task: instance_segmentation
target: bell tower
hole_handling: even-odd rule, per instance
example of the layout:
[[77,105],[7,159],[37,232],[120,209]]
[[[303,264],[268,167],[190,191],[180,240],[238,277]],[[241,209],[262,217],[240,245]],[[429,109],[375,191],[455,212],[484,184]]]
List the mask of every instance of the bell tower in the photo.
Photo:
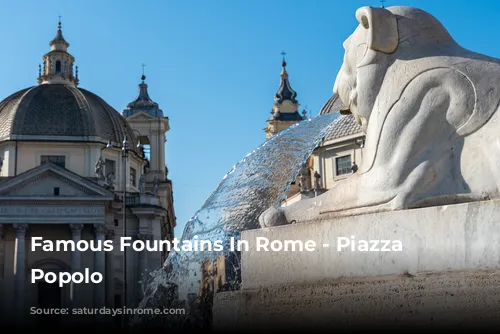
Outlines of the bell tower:
[[136,135],[137,139],[141,144],[144,150],[144,156],[147,162],[143,173],[139,182],[139,188],[141,195],[147,192],[157,196],[161,206],[167,209],[168,214],[161,222],[160,227],[163,236],[170,240],[173,238],[173,231],[176,224],[176,219],[173,204],[173,191],[172,182],[168,177],[168,171],[165,158],[166,132],[170,130],[168,117],[165,117],[158,104],[151,99],[148,93],[148,85],[145,83],[144,66],[143,64],[143,72],[139,86],[139,91],[136,99],[128,104],[123,111],[123,115]]
[[270,138],[274,135],[284,130],[290,126],[307,118],[305,109],[301,116],[298,111],[300,105],[296,99],[297,94],[291,87],[288,74],[286,68],[287,64],[284,57],[286,53],[282,52],[283,59],[282,60],[282,70],[280,76],[280,85],[274,99],[274,104],[272,109],[270,118],[267,121],[267,125],[264,130],[266,134],[266,140]]
[[130,126],[140,134],[139,139],[145,150],[145,156],[149,165],[145,173],[147,182],[149,178],[157,177],[160,181],[166,179],[167,170],[165,158],[165,154],[166,132],[170,130],[168,117],[165,117],[158,104],[151,99],[148,93],[148,86],[145,82],[146,77],[143,72],[139,86],[139,90],[137,98],[128,104],[123,114]]

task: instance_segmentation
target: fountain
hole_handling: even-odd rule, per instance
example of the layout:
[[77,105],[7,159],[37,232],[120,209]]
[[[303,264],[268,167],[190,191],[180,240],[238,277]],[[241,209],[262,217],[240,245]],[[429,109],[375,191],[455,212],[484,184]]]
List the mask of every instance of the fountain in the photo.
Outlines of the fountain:
[[[355,13],[359,25],[344,44],[347,53],[333,89],[348,108],[342,112],[352,114],[366,132],[363,160],[356,172],[322,195],[283,207],[278,206],[287,186],[297,175],[305,160],[334,123],[332,114],[305,121],[270,139],[235,166],[188,224],[182,239],[230,240],[232,236],[249,243],[264,238],[271,240],[315,241],[318,246],[313,252],[258,252],[254,244],[241,254],[241,271],[238,256],[234,269],[236,273],[232,291],[217,293],[214,298],[203,298],[180,323],[209,324],[213,314],[213,328],[230,330],[285,330],[338,329],[342,326],[367,329],[422,325],[432,327],[436,324],[461,328],[466,325],[499,325],[500,275],[500,183],[498,177],[500,150],[498,135],[500,90],[498,83],[500,60],[466,50],[456,42],[437,19],[420,9],[399,6],[386,8],[362,7]],[[142,307],[177,305],[182,301],[173,298],[186,276],[187,265],[221,255],[213,252],[189,253],[173,252],[164,268],[152,274],[147,282]],[[369,249],[339,247],[339,238],[370,245]]]
[[[365,131],[365,142],[358,170],[318,197],[299,201],[285,207],[270,207],[259,218],[261,228],[241,232],[241,240],[250,242],[249,251],[241,252],[241,290],[216,293],[213,305],[213,328],[217,330],[282,331],[353,330],[398,329],[482,329],[486,326],[497,329],[500,324],[500,180],[497,173],[500,165],[499,114],[500,88],[500,60],[468,50],[459,45],[435,16],[419,9],[402,5],[386,8],[362,7],[356,11],[357,27],[343,44],[345,51],[344,60],[333,89],[347,107],[342,113],[351,113]],[[259,252],[256,245],[261,237],[271,240],[313,241],[319,246],[312,251],[286,252]]]
[[[216,189],[186,225],[180,241],[189,240],[196,240],[222,241],[223,250],[219,252],[211,251],[187,252],[172,250],[163,267],[146,275],[142,281],[144,297],[138,308],[188,307],[185,296],[179,296],[179,287],[189,279],[188,267],[200,268],[202,263],[208,259],[216,259],[222,255],[235,260],[231,263],[233,273],[232,280],[229,284],[231,290],[237,290],[240,284],[239,277],[239,256],[230,252],[229,242],[231,238],[238,241],[241,231],[259,228],[258,219],[262,212],[271,206],[278,206],[285,197],[286,189],[295,178],[306,160],[335,122],[339,114],[327,114],[300,122],[277,134],[250,153],[227,173]],[[198,300],[194,307],[190,306],[186,315],[176,317],[144,316],[133,319],[135,324],[141,327],[164,325],[168,327],[205,326],[210,324],[210,313],[211,299],[206,300]]]

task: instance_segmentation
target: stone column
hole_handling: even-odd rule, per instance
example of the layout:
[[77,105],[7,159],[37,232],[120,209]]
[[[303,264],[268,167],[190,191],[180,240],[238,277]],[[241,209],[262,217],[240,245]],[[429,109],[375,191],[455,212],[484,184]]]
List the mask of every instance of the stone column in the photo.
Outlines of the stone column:
[[[139,275],[138,279],[141,281],[143,280],[143,276],[148,268],[148,255],[149,251],[145,250],[141,251],[138,255],[139,257],[139,269],[138,271]],[[147,240],[151,240],[152,236],[149,234],[143,233],[141,233],[137,236],[140,241],[146,242]],[[138,289],[138,294],[139,299],[142,299],[143,297],[142,287],[139,284]]]
[[157,149],[157,141],[154,130],[151,130],[149,135],[150,149],[150,169],[153,170],[157,170],[158,163],[156,162],[158,161],[157,154],[158,150]]
[[105,288],[106,292],[106,305],[109,307],[115,307],[114,303],[115,289],[114,279],[115,274],[115,249],[120,246],[115,244],[115,235],[114,230],[107,230],[106,235],[106,240],[111,240],[114,248],[114,250],[106,252],[106,277],[105,275],[106,280],[106,284]]
[[[73,308],[79,307],[81,302],[81,290],[79,284],[75,284],[71,283],[70,288],[70,306]],[[77,272],[81,272],[81,252],[75,248],[75,252],[71,252],[71,272],[73,273]],[[81,233],[83,228],[83,224],[71,224],[70,227],[72,235],[72,239],[75,244],[81,240]]]
[[[160,130],[160,136],[161,140],[160,145],[161,145],[160,154],[161,155],[160,160],[160,169],[165,171],[166,164],[165,149],[166,141],[167,141],[165,132],[162,130]],[[167,177],[163,176],[162,180],[165,180],[166,178]]]
[[27,229],[27,224],[13,224],[16,232],[14,266],[15,285],[14,289],[15,293],[15,300],[16,314],[23,320],[25,313],[25,304],[26,298],[24,293],[26,288],[25,284],[26,272],[26,243],[25,241]]
[[[103,280],[99,283],[95,284],[94,291],[94,307],[101,308],[105,306],[106,296],[105,286],[106,284],[106,264],[105,259],[106,259],[104,250],[94,251],[94,271],[103,274]],[[104,224],[94,224],[95,230],[95,239],[96,245],[99,244],[103,245],[104,244],[106,229]],[[98,318],[104,318],[103,315],[98,315]]]

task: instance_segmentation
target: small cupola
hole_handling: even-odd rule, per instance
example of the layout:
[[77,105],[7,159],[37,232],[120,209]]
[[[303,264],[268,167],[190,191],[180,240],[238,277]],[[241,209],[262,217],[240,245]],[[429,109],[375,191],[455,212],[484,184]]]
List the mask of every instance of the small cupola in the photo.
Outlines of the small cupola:
[[158,103],[154,102],[150,97],[148,93],[148,86],[145,82],[146,78],[143,71],[141,78],[141,83],[137,86],[139,86],[139,91],[137,96],[135,100],[127,104],[127,107],[122,114],[126,117],[128,117],[139,112],[143,112],[150,115],[154,117],[163,117],[163,111],[159,107]]
[[53,40],[49,43],[51,50],[43,56],[43,69],[40,64],[39,69],[38,84],[65,84],[77,86],[79,82],[78,75],[78,67],[75,68],[75,73],[73,73],[74,57],[66,51],[70,44],[63,37],[61,21],[59,19],[57,33]]

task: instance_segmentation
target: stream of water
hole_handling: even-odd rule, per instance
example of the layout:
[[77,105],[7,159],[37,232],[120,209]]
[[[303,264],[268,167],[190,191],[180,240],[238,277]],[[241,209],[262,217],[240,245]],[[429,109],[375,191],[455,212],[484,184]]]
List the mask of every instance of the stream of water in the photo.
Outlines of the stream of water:
[[167,327],[180,327],[189,325],[191,328],[210,321],[210,300],[211,296],[205,297],[201,296],[190,300],[187,291],[198,293],[200,281],[200,269],[203,263],[209,263],[223,256],[225,261],[227,279],[223,287],[229,290],[237,290],[240,285],[240,273],[239,255],[229,251],[229,241],[231,237],[238,239],[241,231],[259,228],[258,219],[261,213],[272,206],[278,206],[285,198],[285,192],[296,177],[312,152],[335,123],[338,113],[332,113],[299,122],[269,139],[236,164],[224,177],[218,186],[187,224],[180,240],[222,240],[223,250],[219,252],[209,251],[188,252],[172,250],[163,267],[146,274],[142,282],[144,297],[138,308],[183,308],[188,310],[187,314],[180,316],[144,316],[134,319],[134,323],[143,326],[162,323]]

